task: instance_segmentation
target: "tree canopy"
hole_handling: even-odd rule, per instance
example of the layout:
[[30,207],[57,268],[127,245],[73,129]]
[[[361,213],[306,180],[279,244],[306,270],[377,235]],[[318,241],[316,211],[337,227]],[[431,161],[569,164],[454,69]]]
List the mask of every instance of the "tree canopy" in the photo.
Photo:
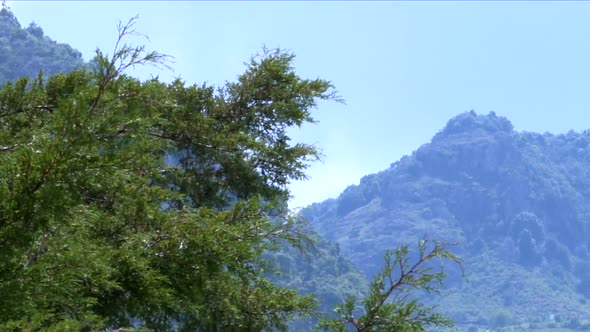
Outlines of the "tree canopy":
[[319,100],[338,100],[330,82],[321,79],[307,80],[297,75],[291,65],[294,55],[278,50],[269,50],[251,60],[238,80],[216,89],[206,85],[187,86],[179,79],[167,85],[155,79],[141,82],[125,74],[127,67],[145,64],[164,65],[168,57],[123,43],[125,36],[133,32],[133,20],[120,28],[119,40],[112,56],[97,51],[96,71],[82,69],[49,77],[26,78],[4,85],[0,92],[0,252],[4,264],[0,267],[0,326],[2,330],[40,330],[57,331],[138,325],[155,330],[168,330],[174,325],[181,330],[261,330],[267,328],[284,329],[290,315],[310,313],[314,306],[312,298],[299,296],[295,291],[276,286],[263,276],[268,265],[260,255],[280,239],[299,244],[298,220],[285,209],[288,181],[303,178],[308,162],[317,158],[317,150],[311,146],[291,143],[286,131],[288,127],[314,121],[310,113]]

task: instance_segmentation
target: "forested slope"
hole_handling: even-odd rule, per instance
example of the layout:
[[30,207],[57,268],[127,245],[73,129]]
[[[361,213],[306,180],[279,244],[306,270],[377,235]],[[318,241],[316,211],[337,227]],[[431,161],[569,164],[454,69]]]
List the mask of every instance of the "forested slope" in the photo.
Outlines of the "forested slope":
[[472,111],[453,118],[431,141],[381,172],[363,177],[358,185],[349,186],[338,198],[309,206],[304,212],[319,233],[340,244],[343,253],[368,275],[375,274],[382,261],[381,256],[385,250],[401,243],[412,243],[423,236],[459,242],[458,253],[465,258],[465,278],[453,278],[449,284],[450,290],[441,303],[461,323],[485,326],[530,322],[542,323],[557,316],[563,324],[574,325],[590,317],[590,264],[588,248],[590,244],[590,131],[554,135],[515,131],[509,120],[496,114],[478,115]]
[[32,22],[27,28],[23,28],[12,12],[6,9],[1,9],[0,15],[0,84],[9,81],[13,81],[23,76],[32,77],[36,77],[41,70],[45,75],[50,76],[57,73],[64,72],[68,72],[76,68],[80,68],[84,63],[81,53],[67,44],[57,42],[45,35],[41,27]]

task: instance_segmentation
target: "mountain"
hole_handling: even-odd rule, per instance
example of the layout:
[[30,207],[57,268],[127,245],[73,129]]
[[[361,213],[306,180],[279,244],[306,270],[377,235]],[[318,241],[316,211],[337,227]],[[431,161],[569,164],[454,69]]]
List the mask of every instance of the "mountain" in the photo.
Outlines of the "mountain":
[[438,304],[461,325],[487,328],[518,324],[546,324],[578,326],[590,318],[590,257],[588,249],[590,245],[590,131],[557,135],[515,131],[509,120],[494,113],[479,115],[472,111],[454,118],[426,144],[381,172],[363,177],[358,185],[349,186],[339,197],[309,206],[303,212],[320,234],[339,244],[343,254],[369,277],[379,269],[384,251],[405,243],[414,244],[423,237],[459,243],[455,252],[465,259],[464,276],[458,270],[451,270],[447,289]]
[[41,69],[47,77],[62,72],[68,72],[84,65],[81,53],[67,44],[59,43],[44,35],[42,28],[32,22],[26,29],[22,27],[12,12],[4,8],[0,12],[0,84],[17,79],[24,76],[31,77],[36,77]]

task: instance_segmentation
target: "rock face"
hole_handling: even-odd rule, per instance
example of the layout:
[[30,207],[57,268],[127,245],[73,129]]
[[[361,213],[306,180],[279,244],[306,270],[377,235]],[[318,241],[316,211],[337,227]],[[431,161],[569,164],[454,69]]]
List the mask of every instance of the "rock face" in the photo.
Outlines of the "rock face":
[[461,278],[452,270],[449,285],[454,290],[443,301],[458,320],[489,322],[497,310],[507,308],[517,314],[510,319],[517,321],[529,321],[552,314],[577,317],[588,312],[584,296],[590,296],[590,264],[587,258],[590,239],[590,131],[559,135],[516,132],[508,120],[495,114],[479,115],[472,111],[453,118],[431,141],[379,173],[365,176],[358,185],[348,187],[338,198],[312,205],[304,211],[319,233],[339,244],[344,254],[369,276],[381,267],[383,251],[403,243],[414,244],[423,237],[460,242],[456,252],[465,259],[465,277]]

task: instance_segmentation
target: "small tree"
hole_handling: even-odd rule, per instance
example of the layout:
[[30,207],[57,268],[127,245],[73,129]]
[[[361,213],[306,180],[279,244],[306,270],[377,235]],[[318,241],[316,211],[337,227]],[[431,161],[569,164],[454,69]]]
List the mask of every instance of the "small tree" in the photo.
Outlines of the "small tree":
[[[423,304],[415,296],[411,296],[413,291],[422,290],[428,293],[437,292],[446,275],[443,270],[443,263],[446,259],[458,264],[462,261],[448,250],[448,244],[423,240],[418,245],[420,256],[412,263],[408,246],[403,246],[394,251],[388,251],[385,256],[385,266],[375,277],[370,286],[369,294],[362,302],[364,306],[364,313],[357,318],[354,313],[357,307],[354,297],[350,296],[343,304],[335,308],[335,312],[339,314],[338,318],[321,322],[319,327],[326,331],[346,331],[350,326],[355,331],[361,332],[376,331],[404,332],[415,331],[425,331],[426,326],[452,327],[454,323],[448,318],[435,312],[436,307]],[[436,258],[440,259],[440,266],[436,269],[433,264]]]

